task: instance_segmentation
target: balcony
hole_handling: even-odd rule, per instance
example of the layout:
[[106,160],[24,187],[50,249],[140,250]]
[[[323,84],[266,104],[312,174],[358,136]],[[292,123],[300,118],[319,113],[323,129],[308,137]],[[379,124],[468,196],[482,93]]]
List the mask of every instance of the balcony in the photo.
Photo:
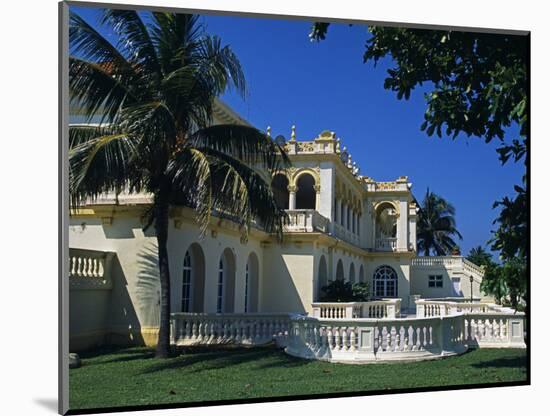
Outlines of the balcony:
[[333,222],[334,234],[336,237],[340,239],[355,245],[359,246],[360,242],[360,237],[356,234],[347,229],[343,226],[335,222]]
[[375,242],[375,249],[378,251],[383,251],[392,252],[397,251],[397,238],[377,238]]
[[314,232],[314,231],[326,233],[328,232],[328,228],[329,220],[313,209],[300,209],[296,210],[285,210],[289,217],[289,222],[285,227],[285,231],[290,232]]

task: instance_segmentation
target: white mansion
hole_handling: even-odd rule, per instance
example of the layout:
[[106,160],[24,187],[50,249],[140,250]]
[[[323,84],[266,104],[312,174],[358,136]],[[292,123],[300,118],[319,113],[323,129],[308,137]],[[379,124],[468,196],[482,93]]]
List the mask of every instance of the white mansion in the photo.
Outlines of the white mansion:
[[[213,216],[206,235],[201,239],[192,209],[176,207],[172,208],[168,241],[173,317],[172,338],[176,344],[227,339],[243,343],[254,343],[275,338],[286,346],[289,353],[305,357],[340,361],[399,356],[399,351],[416,357],[460,352],[468,345],[523,346],[522,316],[514,315],[481,299],[480,286],[484,271],[460,256],[418,257],[416,251],[416,222],[418,210],[406,175],[385,183],[362,175],[334,132],[325,131],[308,141],[299,141],[294,127],[285,146],[293,167],[272,176],[272,186],[278,203],[286,208],[290,221],[281,244],[272,236],[257,228],[252,229],[247,241],[243,240],[237,226],[229,220]],[[70,327],[71,351],[88,348],[105,342],[155,344],[159,315],[159,288],[156,259],[156,240],[151,231],[143,233],[140,218],[151,199],[146,195],[105,195],[71,215],[69,236],[70,254]],[[355,282],[369,282],[374,298],[372,302],[341,304],[319,303],[323,286],[335,278]],[[216,122],[247,123],[223,103],[216,102]],[[290,314],[301,314],[295,321]]]

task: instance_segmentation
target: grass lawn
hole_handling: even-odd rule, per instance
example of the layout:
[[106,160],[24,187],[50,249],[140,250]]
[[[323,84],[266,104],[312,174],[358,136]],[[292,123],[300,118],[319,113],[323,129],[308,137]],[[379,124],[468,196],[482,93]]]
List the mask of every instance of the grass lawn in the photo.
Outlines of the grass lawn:
[[503,382],[520,382],[526,380],[526,350],[500,349],[482,349],[471,351],[463,355],[439,360],[423,362],[357,365],[349,364],[334,364],[292,358],[276,348],[258,348],[222,350],[202,349],[188,349],[185,354],[165,360],[154,359],[152,349],[140,348],[114,350],[105,349],[81,355],[83,364],[81,368],[70,370],[70,406],[71,410],[91,408],[239,399],[377,390]]

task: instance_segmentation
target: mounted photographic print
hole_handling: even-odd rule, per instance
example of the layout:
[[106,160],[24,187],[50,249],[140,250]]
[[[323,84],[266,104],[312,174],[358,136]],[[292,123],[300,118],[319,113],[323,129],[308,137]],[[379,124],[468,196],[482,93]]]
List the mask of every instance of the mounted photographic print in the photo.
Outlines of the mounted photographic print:
[[82,413],[353,396],[464,388],[529,384],[529,147],[529,32],[245,14],[63,1],[60,5],[61,136],[62,230],[60,298],[60,413]]

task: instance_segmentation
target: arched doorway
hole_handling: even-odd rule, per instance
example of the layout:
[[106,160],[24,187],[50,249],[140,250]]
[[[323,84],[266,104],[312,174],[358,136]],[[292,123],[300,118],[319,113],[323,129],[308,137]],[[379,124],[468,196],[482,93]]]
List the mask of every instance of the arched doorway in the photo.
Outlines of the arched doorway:
[[245,268],[245,280],[244,313],[253,313],[258,312],[259,283],[259,263],[256,255],[253,251],[249,256]]
[[374,295],[377,297],[397,297],[398,289],[397,274],[395,270],[391,267],[387,265],[382,265],[376,269],[374,273],[373,278]]
[[289,182],[287,177],[283,174],[278,174],[274,175],[271,185],[275,200],[279,208],[284,209],[289,209],[289,193],[288,188]]
[[322,255],[319,262],[318,279],[317,297],[317,301],[319,301],[324,295],[323,287],[327,286],[328,284],[328,278],[327,265],[324,254]]
[[316,209],[316,193],[314,188],[315,180],[311,174],[305,173],[299,176],[296,183],[297,187],[296,198],[296,209]]
[[336,273],[336,279],[339,280],[344,280],[344,273],[343,264],[341,259],[339,259],[337,264]]
[[235,275],[235,257],[231,249],[226,248],[220,257],[218,265],[217,286],[216,311],[218,313],[232,313],[234,310]]
[[365,282],[364,271],[363,265],[361,265],[359,271],[359,281],[360,283],[364,283]]
[[179,305],[180,312],[204,312],[204,282],[205,260],[203,251],[199,244],[193,243],[185,253],[183,261],[183,265],[180,296]]

